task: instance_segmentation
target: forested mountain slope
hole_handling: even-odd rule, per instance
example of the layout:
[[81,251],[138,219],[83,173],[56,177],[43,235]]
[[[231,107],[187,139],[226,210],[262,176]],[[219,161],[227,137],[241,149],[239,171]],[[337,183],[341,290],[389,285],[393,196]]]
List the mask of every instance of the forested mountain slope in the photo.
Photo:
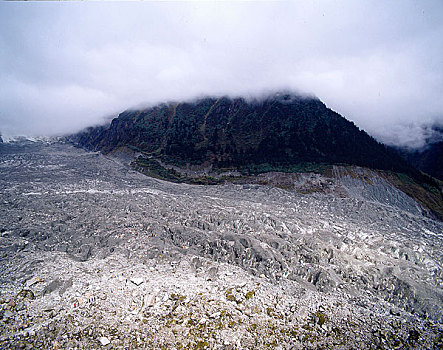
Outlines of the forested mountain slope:
[[[440,183],[413,167],[393,150],[378,142],[351,122],[329,108],[317,98],[296,95],[286,92],[280,92],[258,99],[219,97],[207,97],[185,102],[171,102],[144,109],[124,111],[108,125],[92,127],[69,137],[71,141],[90,150],[98,150],[104,153],[117,152],[122,149],[131,150],[138,158],[132,163],[136,168],[148,175],[177,182],[212,184],[228,181],[254,182],[251,178],[225,177],[218,175],[227,173],[242,176],[251,176],[272,171],[285,172],[328,172],[332,165],[344,165],[359,166],[384,171],[390,182],[429,209],[439,217],[443,218],[443,200]],[[193,175],[181,172],[182,168],[193,169]]]

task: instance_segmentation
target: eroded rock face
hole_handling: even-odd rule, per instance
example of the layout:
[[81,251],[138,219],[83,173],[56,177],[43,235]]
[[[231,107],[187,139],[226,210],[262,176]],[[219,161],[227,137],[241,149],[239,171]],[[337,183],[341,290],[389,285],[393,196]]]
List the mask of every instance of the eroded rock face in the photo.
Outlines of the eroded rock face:
[[320,346],[326,344],[354,348],[369,348],[373,343],[385,348],[402,347],[438,346],[443,323],[442,223],[423,216],[419,205],[375,173],[357,169],[358,177],[335,167],[333,181],[319,175],[297,175],[289,180],[294,184],[292,191],[256,185],[195,186],[169,183],[148,178],[98,153],[88,153],[65,144],[17,143],[0,146],[0,236],[1,338],[5,347],[30,346],[109,346],[124,348],[129,346],[203,348],[260,348],[279,345],[283,348]]

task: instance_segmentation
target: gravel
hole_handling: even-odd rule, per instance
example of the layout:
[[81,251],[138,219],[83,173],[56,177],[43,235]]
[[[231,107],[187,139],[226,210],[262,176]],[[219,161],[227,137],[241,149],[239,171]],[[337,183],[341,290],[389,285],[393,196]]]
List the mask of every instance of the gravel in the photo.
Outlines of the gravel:
[[293,176],[294,190],[289,191],[266,186],[244,185],[196,186],[164,182],[141,175],[115,159],[82,150],[61,142],[21,142],[0,144],[0,343],[2,348],[40,348],[203,349],[326,348],[349,349],[438,348],[443,346],[443,224],[426,216],[417,203],[369,170],[354,167],[354,176],[340,167],[334,167],[334,177],[306,174]]

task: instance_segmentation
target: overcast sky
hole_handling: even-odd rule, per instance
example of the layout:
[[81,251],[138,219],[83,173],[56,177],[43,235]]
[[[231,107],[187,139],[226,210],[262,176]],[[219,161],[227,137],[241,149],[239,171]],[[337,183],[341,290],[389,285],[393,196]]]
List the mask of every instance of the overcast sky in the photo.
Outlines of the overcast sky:
[[330,107],[383,141],[419,146],[422,136],[420,126],[424,123],[443,122],[443,1],[405,1],[342,1],[247,2],[30,2],[0,2],[0,132],[6,135],[43,135],[73,132],[89,125],[100,123],[105,118],[137,105],[209,94],[249,94],[271,89],[288,88],[316,95]]

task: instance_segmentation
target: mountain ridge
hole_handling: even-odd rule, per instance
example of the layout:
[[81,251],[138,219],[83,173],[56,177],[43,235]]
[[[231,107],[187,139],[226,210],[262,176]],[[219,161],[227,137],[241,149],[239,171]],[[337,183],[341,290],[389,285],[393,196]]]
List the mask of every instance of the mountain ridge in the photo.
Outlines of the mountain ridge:
[[433,125],[425,129],[430,135],[425,140],[425,146],[418,149],[411,149],[404,147],[392,147],[396,152],[415,167],[436,178],[443,181],[443,125]]
[[301,96],[287,93],[276,94],[260,99],[247,100],[241,97],[232,98],[225,96],[200,98],[192,101],[163,103],[149,108],[138,110],[127,110],[114,119],[108,127],[94,127],[80,133],[74,138],[80,145],[107,153],[122,145],[133,147],[145,153],[158,156],[173,163],[184,163],[201,164],[208,161],[217,168],[268,163],[275,165],[293,164],[303,162],[328,162],[364,166],[386,170],[409,170],[408,165],[393,152],[337,113],[331,110],[317,98]]

